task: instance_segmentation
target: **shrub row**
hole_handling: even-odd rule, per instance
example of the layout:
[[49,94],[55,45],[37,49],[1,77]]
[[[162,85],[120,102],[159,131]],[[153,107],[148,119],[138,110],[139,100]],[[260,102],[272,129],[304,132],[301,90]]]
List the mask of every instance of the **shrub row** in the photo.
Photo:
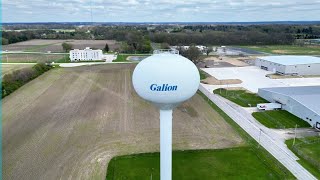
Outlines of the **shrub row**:
[[28,82],[39,76],[45,72],[51,69],[53,67],[43,64],[45,63],[38,63],[32,67],[14,71],[12,73],[6,74],[3,76],[2,83],[2,98],[10,94]]

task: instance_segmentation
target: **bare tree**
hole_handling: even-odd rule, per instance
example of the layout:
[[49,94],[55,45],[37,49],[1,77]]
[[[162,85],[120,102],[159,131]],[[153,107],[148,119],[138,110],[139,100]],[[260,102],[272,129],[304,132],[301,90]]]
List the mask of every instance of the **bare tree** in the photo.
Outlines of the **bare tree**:
[[202,53],[201,52],[198,48],[194,46],[190,46],[188,50],[183,50],[179,53],[183,56],[191,60],[193,63],[197,65],[201,59],[200,58]]

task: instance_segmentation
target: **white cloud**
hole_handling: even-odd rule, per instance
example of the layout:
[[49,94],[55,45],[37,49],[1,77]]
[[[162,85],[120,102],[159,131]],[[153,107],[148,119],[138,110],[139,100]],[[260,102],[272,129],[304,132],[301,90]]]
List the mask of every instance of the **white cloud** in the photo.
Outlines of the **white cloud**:
[[123,0],[117,2],[113,0],[31,0],[27,1],[23,0],[2,0],[3,12],[3,22],[46,22],[53,21],[58,22],[69,21],[67,22],[78,21],[90,21],[91,18],[87,16],[92,7],[94,21],[108,22],[117,21],[137,22],[146,21],[157,21],[161,22],[170,21],[209,21],[213,22],[218,21],[264,21],[309,20],[320,20],[320,0],[293,0],[289,1],[285,0],[270,0],[266,1],[256,0],[192,0],[185,1],[165,0]]

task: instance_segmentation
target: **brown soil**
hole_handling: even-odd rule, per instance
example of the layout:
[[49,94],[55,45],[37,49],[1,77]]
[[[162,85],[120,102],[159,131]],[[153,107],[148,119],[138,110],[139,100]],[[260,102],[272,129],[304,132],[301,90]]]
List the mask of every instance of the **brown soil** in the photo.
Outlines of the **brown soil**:
[[43,62],[50,62],[61,59],[65,58],[66,60],[69,55],[61,54],[28,54],[30,53],[22,54],[17,54],[13,53],[15,54],[6,54],[2,55],[2,62],[7,63],[7,62],[10,63],[15,62],[13,63],[22,62],[28,62],[32,63]]
[[271,79],[284,79],[299,78],[316,78],[320,77],[320,75],[312,75],[296,76],[282,75],[276,74],[270,74],[266,76],[269,77]]
[[288,53],[288,51],[286,50],[272,50],[273,53],[284,54]]
[[207,60],[214,60],[216,62],[226,62],[232,64],[232,65],[241,67],[244,66],[248,66],[248,64],[242,61],[245,59],[248,59],[248,57],[243,57],[245,58],[239,57],[232,57],[224,56],[222,57],[208,57],[204,59]]
[[85,47],[89,47],[98,49],[102,49],[104,48],[106,43],[108,43],[110,50],[114,50],[116,48],[120,45],[116,42],[118,41],[110,40],[49,40],[39,39],[35,39],[33,40],[25,41],[8,45],[4,45],[2,48],[3,50],[16,51],[25,51],[27,50],[37,52],[45,52],[49,51],[54,52],[63,52],[62,45],[63,42],[66,42],[72,44],[74,49],[84,49]]
[[235,84],[241,84],[242,82],[241,80],[237,79],[231,79],[223,80],[219,80],[212,76],[210,77],[209,77],[201,81],[201,83],[213,85],[220,85]]
[[[129,64],[109,64],[107,65],[85,66],[70,68],[61,68],[53,69],[22,87],[2,100],[3,115],[3,179],[10,179],[105,179],[107,165],[111,158],[117,155],[159,151],[159,112],[154,106],[138,97],[132,88],[131,77],[134,65]],[[234,147],[243,145],[244,141],[220,115],[212,109],[200,95],[195,95],[194,97],[175,110],[173,116],[173,149],[208,149]]]

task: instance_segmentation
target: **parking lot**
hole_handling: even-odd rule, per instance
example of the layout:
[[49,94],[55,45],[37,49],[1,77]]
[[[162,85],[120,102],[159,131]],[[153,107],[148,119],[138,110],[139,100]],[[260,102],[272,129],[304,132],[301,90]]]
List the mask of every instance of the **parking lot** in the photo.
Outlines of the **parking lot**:
[[239,84],[217,85],[205,85],[206,88],[211,91],[215,89],[223,87],[223,88],[234,87],[242,87],[252,92],[257,93],[259,88],[275,87],[298,86],[309,86],[320,85],[320,78],[298,78],[276,79],[271,79],[265,76],[268,74],[272,74],[272,72],[263,70],[257,67],[253,66],[249,66],[245,67],[237,67],[215,68],[206,68],[202,70],[213,76],[218,80],[235,79],[239,79],[243,82]]

